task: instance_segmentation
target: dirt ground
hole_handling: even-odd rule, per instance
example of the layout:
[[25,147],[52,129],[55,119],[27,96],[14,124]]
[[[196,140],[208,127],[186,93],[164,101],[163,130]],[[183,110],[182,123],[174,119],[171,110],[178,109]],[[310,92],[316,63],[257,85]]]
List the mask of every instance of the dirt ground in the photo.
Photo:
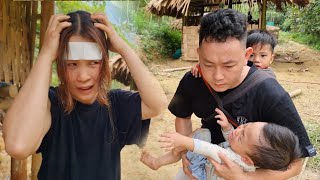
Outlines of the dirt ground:
[[[320,107],[320,52],[315,51],[310,49],[305,46],[292,42],[288,42],[280,45],[276,48],[276,52],[277,56],[276,61],[272,64],[272,68],[276,74],[278,80],[288,92],[298,89],[302,89],[302,94],[292,98],[304,122],[320,123],[319,119],[320,115],[319,111]],[[121,154],[122,172],[122,179],[127,180],[132,179],[136,180],[140,179],[147,180],[162,180],[173,179],[181,165],[181,162],[163,167],[156,171],[151,170],[139,161],[141,151],[136,145],[127,146],[123,149]],[[171,72],[169,73],[163,72],[163,70],[172,68],[192,66],[196,62],[188,62],[177,60],[149,63],[148,65],[159,80],[169,100],[171,99],[181,78],[189,70]],[[161,133],[168,131],[174,131],[174,116],[167,110],[160,115],[152,120],[150,128],[150,132],[145,149],[156,155],[161,155],[165,153],[160,147],[157,141]],[[3,141],[0,137],[0,180],[5,179],[9,174],[10,160],[8,156],[4,151]],[[303,173],[302,179],[315,180],[320,180],[320,170],[315,170],[308,167]],[[193,127],[195,128],[200,126],[200,120],[196,117],[192,115]],[[304,63],[291,63],[299,60]],[[290,63],[285,63],[278,61],[292,61]]]

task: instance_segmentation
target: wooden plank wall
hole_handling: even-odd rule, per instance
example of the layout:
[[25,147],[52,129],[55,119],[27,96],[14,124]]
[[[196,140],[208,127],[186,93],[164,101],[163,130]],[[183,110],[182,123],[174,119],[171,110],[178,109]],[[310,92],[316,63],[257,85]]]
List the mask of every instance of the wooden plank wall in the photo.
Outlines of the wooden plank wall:
[[199,47],[199,36],[198,34],[199,26],[183,26],[183,30],[182,45],[182,60],[189,61],[198,61],[199,59],[197,52],[197,48]]
[[4,0],[0,2],[0,55],[1,53],[0,62],[0,82],[3,81],[14,84],[14,85],[21,86],[25,80],[29,72],[32,65],[35,42],[36,25],[37,11],[37,6],[38,2],[26,1],[16,1]]

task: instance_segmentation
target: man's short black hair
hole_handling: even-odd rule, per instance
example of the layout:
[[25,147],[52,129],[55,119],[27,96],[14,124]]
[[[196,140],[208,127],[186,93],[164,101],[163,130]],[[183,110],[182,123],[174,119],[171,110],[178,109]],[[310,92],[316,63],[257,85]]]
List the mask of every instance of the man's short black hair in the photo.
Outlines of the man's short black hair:
[[271,49],[273,53],[275,47],[277,43],[277,42],[273,35],[271,35],[268,31],[262,30],[252,30],[248,32],[247,43],[246,42],[246,47],[252,47],[256,45],[264,46],[265,45],[270,45],[272,49]]
[[200,24],[199,37],[199,46],[201,46],[203,40],[207,41],[224,42],[230,37],[235,38],[244,43],[245,46],[247,35],[246,30],[247,24],[245,15],[235,10],[231,9],[219,9],[202,17]]

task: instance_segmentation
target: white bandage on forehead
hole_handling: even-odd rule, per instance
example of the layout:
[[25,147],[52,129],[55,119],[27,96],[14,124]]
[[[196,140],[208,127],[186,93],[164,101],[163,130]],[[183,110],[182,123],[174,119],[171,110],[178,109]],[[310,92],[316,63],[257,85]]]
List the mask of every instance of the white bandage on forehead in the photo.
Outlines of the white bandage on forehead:
[[65,54],[65,60],[102,60],[102,53],[97,43],[87,42],[70,42],[68,43],[69,47],[69,53],[67,57]]

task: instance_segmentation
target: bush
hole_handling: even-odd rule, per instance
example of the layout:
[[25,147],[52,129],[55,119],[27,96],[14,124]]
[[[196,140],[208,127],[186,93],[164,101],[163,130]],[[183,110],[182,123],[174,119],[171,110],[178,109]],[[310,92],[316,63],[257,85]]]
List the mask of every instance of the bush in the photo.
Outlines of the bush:
[[276,10],[276,6],[274,4],[270,4],[270,2],[267,7],[266,18],[267,22],[270,21],[274,22],[275,24],[275,26],[280,26],[284,23],[285,19],[285,9],[284,11],[280,11]]
[[301,19],[302,21],[300,25],[300,30],[302,30],[307,33],[312,34],[319,37],[320,35],[320,18],[319,14],[320,10],[320,2],[319,0],[315,0],[309,4],[304,10],[303,16],[301,16]]
[[140,10],[135,14],[134,21],[135,26],[137,34],[140,38],[140,44],[145,52],[148,59],[161,58],[166,57],[170,57],[177,49],[181,47],[181,31],[171,28],[170,23],[171,17],[157,17],[147,12]]

